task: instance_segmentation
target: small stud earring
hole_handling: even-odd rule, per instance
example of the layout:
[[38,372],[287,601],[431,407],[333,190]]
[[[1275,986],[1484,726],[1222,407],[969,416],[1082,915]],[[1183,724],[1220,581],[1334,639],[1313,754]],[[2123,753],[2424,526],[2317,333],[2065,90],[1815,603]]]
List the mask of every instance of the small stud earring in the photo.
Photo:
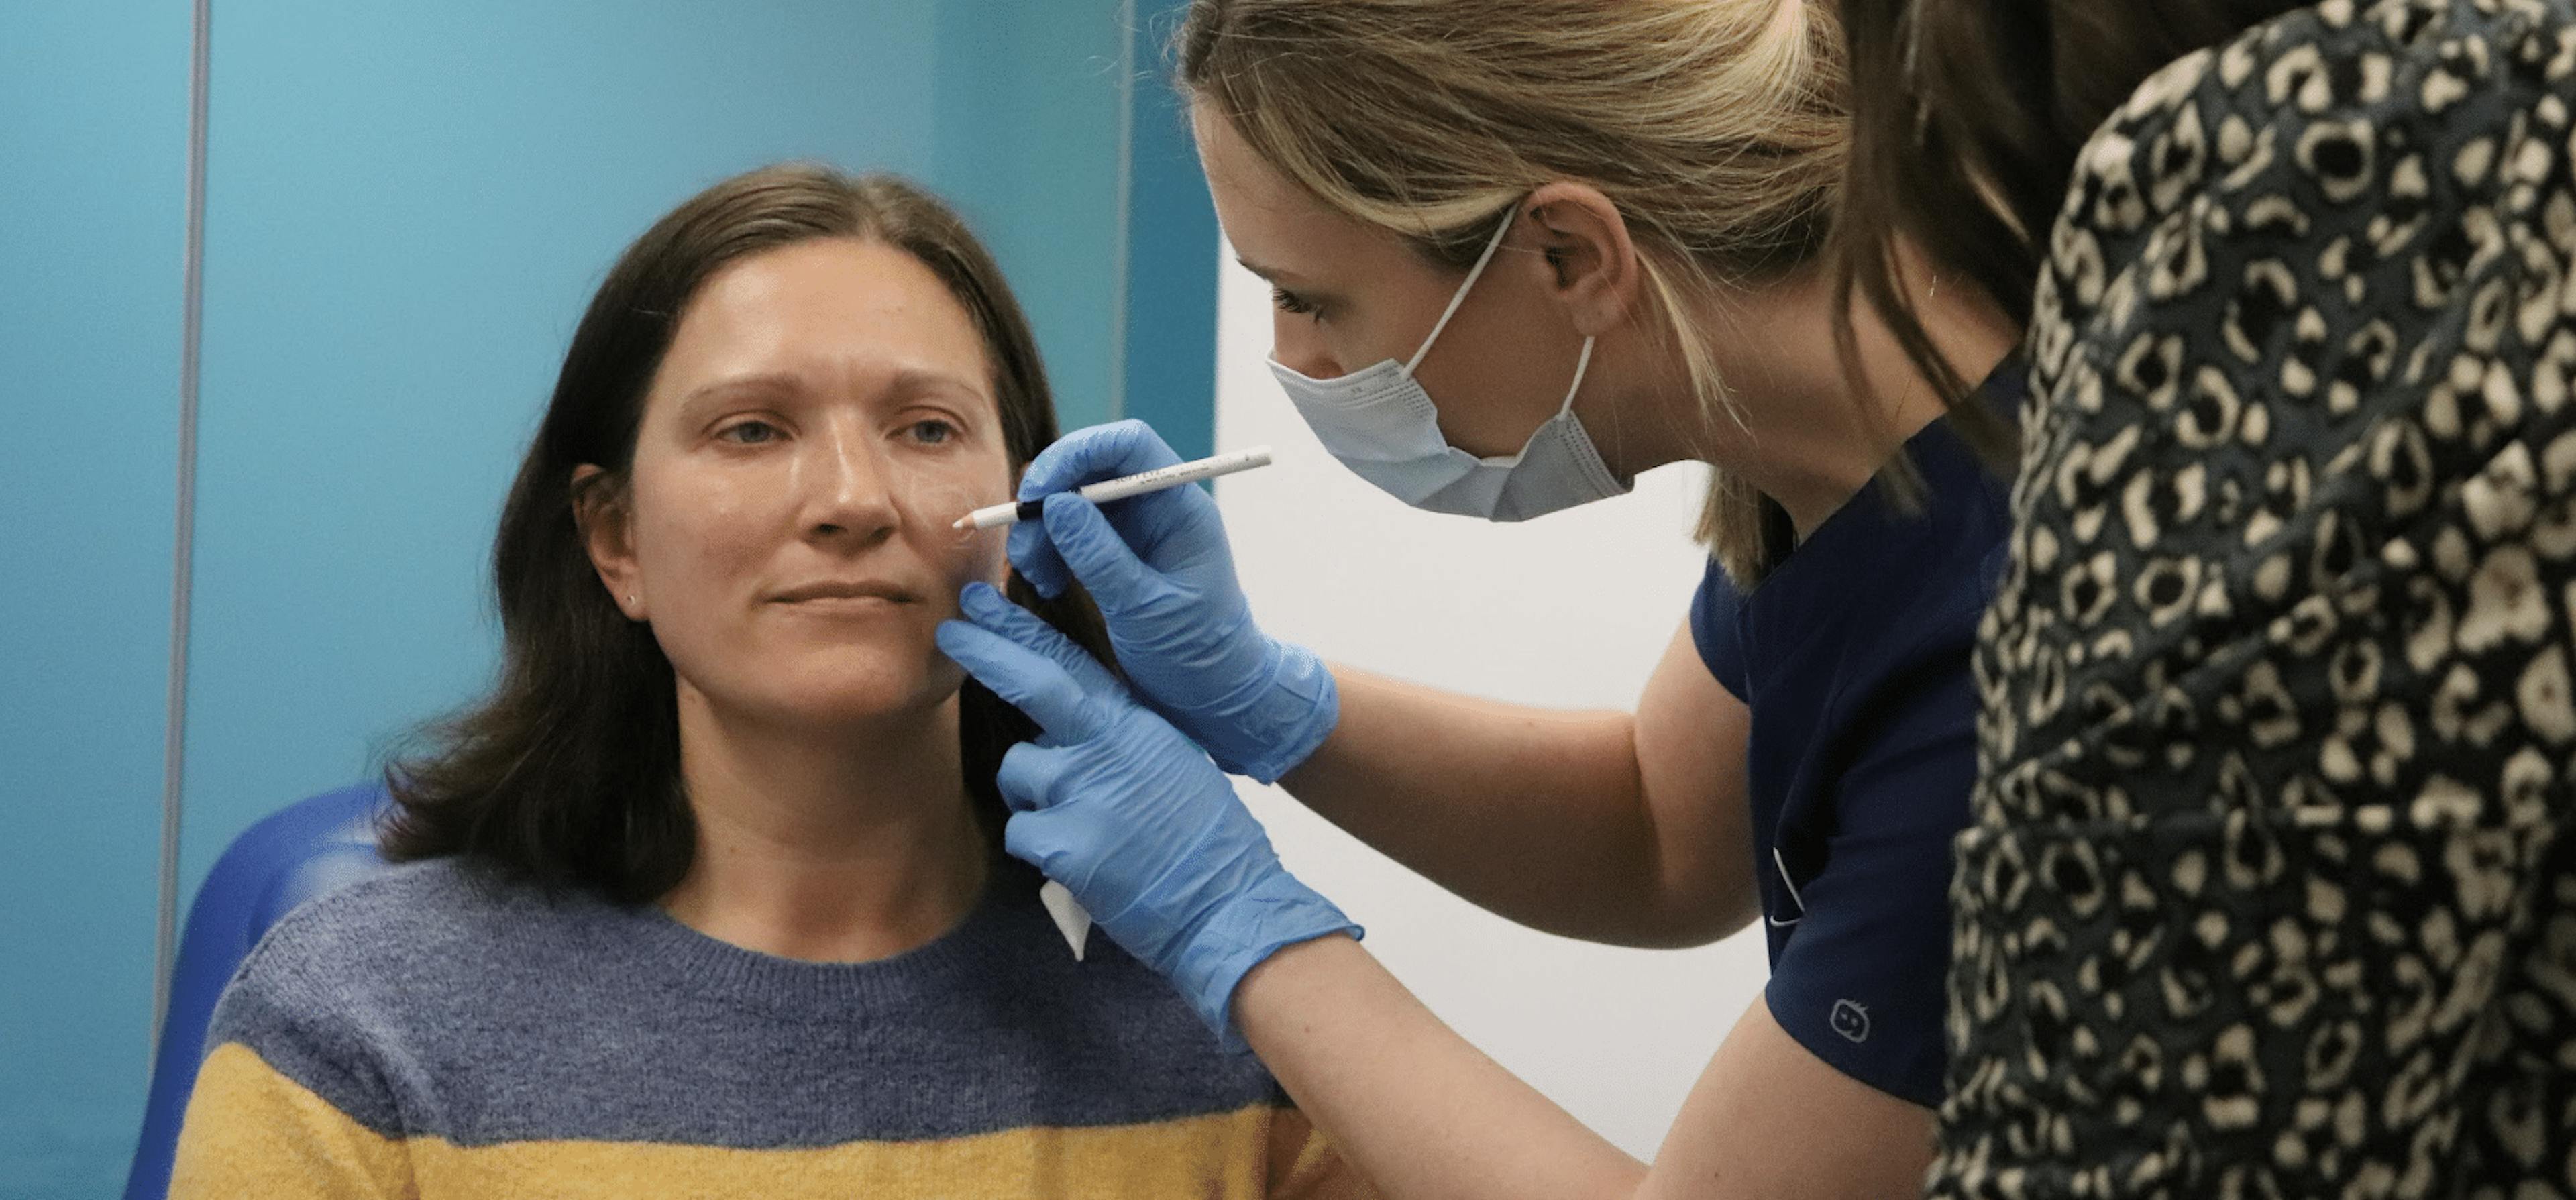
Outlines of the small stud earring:
[[629,605],[631,606],[637,603],[637,598],[635,594],[629,593],[626,598]]

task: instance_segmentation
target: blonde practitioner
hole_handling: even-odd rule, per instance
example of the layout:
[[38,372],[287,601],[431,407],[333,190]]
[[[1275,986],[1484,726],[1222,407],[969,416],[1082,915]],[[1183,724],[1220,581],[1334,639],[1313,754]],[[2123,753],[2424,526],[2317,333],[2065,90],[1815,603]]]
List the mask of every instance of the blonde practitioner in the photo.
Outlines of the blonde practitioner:
[[[2006,529],[2005,486],[1987,464],[2009,453],[2021,378],[2013,324],[1966,278],[1934,271],[1900,238],[1895,273],[1926,333],[1922,363],[1839,287],[1827,251],[1848,137],[1841,35],[1829,3],[1201,0],[1180,29],[1177,56],[1208,181],[1232,249],[1277,289],[1273,372],[1329,452],[1403,504],[1513,522],[1627,491],[1637,473],[1683,460],[1715,468],[1701,531],[1711,563],[1633,711],[1574,713],[1495,704],[1337,666],[1262,633],[1236,583],[1213,503],[1191,488],[1099,508],[1059,491],[1175,458],[1136,423],[1079,431],[1032,462],[1019,494],[1046,497],[1044,519],[1013,532],[1012,561],[1045,594],[1080,581],[1100,604],[1120,677],[987,588],[970,586],[940,645],[1047,731],[1001,764],[1010,850],[1071,887],[1116,939],[1170,978],[1222,1034],[1242,1037],[1353,1161],[1393,1194],[1412,1197],[1889,1196],[1920,1188],[1941,1088],[1950,842],[1966,821],[1976,742],[1969,652]],[[1608,943],[1687,947],[1762,922],[1774,975],[1722,1042],[1650,1169],[1610,1146],[1450,1032],[1368,955],[1346,916],[1284,872],[1224,776],[1274,780],[1322,815],[1465,897],[1541,929]],[[1545,654],[1543,626],[1503,650]]]

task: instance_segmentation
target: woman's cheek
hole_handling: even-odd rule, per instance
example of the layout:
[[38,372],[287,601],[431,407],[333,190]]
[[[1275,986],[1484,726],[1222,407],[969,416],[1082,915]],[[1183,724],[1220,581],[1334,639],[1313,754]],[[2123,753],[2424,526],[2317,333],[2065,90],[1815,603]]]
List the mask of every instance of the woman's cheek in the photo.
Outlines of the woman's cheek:
[[972,531],[970,543],[962,550],[958,584],[962,588],[965,582],[980,581],[1001,587],[1008,577],[1007,540],[1007,527]]
[[[696,478],[677,481],[682,485],[671,489],[665,509],[670,538],[694,547],[701,569],[723,576],[745,568],[774,549],[777,534],[763,531],[759,517],[764,497],[760,481],[732,478]],[[776,508],[779,501],[772,496],[767,507]]]
[[920,532],[925,549],[932,553],[956,589],[977,580],[999,584],[1006,574],[1006,528],[958,529],[955,522],[976,510],[1010,500],[1009,480],[998,472],[979,480],[925,471],[919,473],[907,490],[908,523]]

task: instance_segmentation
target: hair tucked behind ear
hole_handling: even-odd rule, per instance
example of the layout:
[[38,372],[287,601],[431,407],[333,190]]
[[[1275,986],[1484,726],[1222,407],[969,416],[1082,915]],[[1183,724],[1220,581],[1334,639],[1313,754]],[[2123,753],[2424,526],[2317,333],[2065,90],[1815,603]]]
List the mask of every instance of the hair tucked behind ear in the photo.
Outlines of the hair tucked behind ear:
[[[1826,236],[1846,144],[1842,39],[1825,0],[1194,0],[1175,41],[1182,87],[1226,117],[1261,157],[1332,209],[1403,236],[1430,259],[1463,270],[1506,208],[1549,180],[1579,180],[1603,191],[1635,232],[1648,300],[1682,359],[1710,432],[1733,418],[1708,333],[1691,314],[1715,289],[1766,281],[1815,262]],[[1705,506],[1699,534],[1735,578],[1750,584],[1765,569],[1765,501],[1741,480],[1719,471]]]
[[[655,899],[680,882],[694,857],[695,825],[681,783],[674,672],[649,627],[628,620],[598,581],[575,518],[581,508],[622,503],[646,395],[690,298],[722,266],[751,255],[811,240],[848,237],[878,241],[911,254],[939,277],[981,331],[991,363],[1004,438],[1015,471],[1058,436],[1053,406],[1034,339],[996,264],[956,216],[930,194],[891,176],[850,177],[820,166],[786,165],[731,178],[686,201],[639,238],[611,269],[575,332],[549,406],[505,502],[493,560],[505,645],[500,683],[486,699],[426,732],[430,747],[386,770],[395,805],[383,842],[394,860],[463,854],[540,883],[588,887],[624,903]],[[980,814],[996,837],[1003,811],[993,780],[1004,750],[1034,733],[1025,717],[970,679],[961,694],[960,749]],[[1107,662],[1109,657],[1097,612],[1078,589],[1045,603],[1014,573],[1008,592]],[[575,486],[574,469],[587,463],[604,469]]]

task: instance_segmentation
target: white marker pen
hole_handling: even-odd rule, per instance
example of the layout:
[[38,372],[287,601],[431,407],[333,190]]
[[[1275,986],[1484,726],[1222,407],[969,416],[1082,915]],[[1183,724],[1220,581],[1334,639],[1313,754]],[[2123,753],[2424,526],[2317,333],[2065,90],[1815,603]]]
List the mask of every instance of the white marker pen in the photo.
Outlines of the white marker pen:
[[[1262,446],[1085,485],[1075,493],[1097,504],[1268,465],[1272,460],[1271,447]],[[954,529],[990,529],[1040,517],[1042,500],[1027,500],[980,508],[954,522]]]

